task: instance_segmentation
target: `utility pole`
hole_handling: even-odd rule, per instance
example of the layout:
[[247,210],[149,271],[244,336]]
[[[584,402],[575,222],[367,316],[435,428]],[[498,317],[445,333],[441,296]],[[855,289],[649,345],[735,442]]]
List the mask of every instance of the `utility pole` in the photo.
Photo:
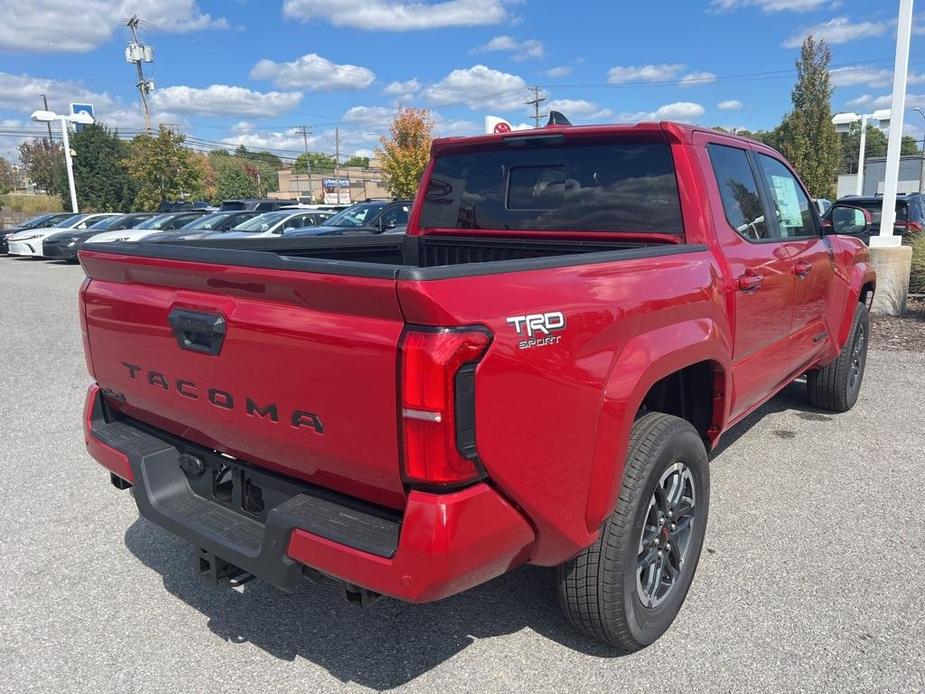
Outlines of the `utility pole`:
[[547,116],[545,114],[541,114],[539,108],[541,104],[548,100],[545,97],[541,96],[542,92],[539,86],[530,87],[530,90],[533,94],[533,99],[529,100],[524,104],[534,106],[534,114],[533,118],[535,121],[535,126],[539,129],[541,119]]
[[[51,143],[53,138],[52,133],[51,121],[47,122],[48,130],[48,135],[49,143]],[[48,112],[48,104],[46,95],[42,94],[44,110]]]
[[137,81],[136,86],[140,95],[144,115],[146,132],[151,131],[151,119],[147,96],[154,88],[154,82],[146,79],[143,70],[143,63],[154,63],[154,47],[147,46],[140,41],[137,31],[140,19],[137,15],[133,15],[126,23],[132,34],[132,42],[125,48],[125,60],[136,65]]
[[338,205],[341,201],[340,194],[339,162],[340,155],[339,150],[339,128],[335,128],[335,190]]
[[303,125],[298,127],[303,137],[304,148],[308,178],[308,188],[310,203],[314,203],[312,178],[311,163],[309,154],[308,137],[313,132],[310,126]]

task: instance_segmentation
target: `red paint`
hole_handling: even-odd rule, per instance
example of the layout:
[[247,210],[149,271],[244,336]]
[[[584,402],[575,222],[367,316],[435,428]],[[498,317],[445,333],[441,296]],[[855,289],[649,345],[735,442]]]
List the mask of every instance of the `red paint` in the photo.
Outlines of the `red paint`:
[[[360,278],[83,252],[81,257],[91,281],[82,292],[88,358],[99,385],[127,395],[122,411],[195,442],[337,491],[398,509],[404,513],[399,550],[390,561],[295,531],[288,550],[293,558],[361,586],[411,600],[431,600],[463,590],[525,561],[554,566],[589,544],[617,502],[632,419],[653,383],[693,363],[708,362],[714,367],[713,416],[707,435],[711,442],[803,372],[834,359],[845,340],[861,289],[875,281],[866,248],[855,239],[833,236],[750,244],[729,227],[705,146],[713,141],[781,158],[760,143],[680,125],[652,124],[555,128],[565,138],[639,137],[665,139],[673,149],[685,236],[557,232],[558,238],[611,238],[705,245],[707,249],[676,255],[427,281]],[[401,474],[400,338],[408,325],[450,328],[480,326],[493,336],[476,369],[476,426],[478,455],[488,481],[446,495],[410,490]],[[325,424],[323,434],[253,417],[176,393],[176,378],[233,393],[312,412]],[[222,313],[229,327],[220,358],[180,351],[167,323],[167,313],[176,306]],[[557,345],[522,350],[508,317],[549,311],[562,311],[568,324]],[[492,146],[513,133],[434,141],[433,153]],[[122,360],[165,373],[169,388],[132,382]],[[90,443],[92,455],[115,471],[119,459]],[[419,235],[420,200],[412,211],[407,234]],[[528,231],[479,230],[478,235],[538,236]],[[461,235],[465,231],[437,229],[426,233]]]

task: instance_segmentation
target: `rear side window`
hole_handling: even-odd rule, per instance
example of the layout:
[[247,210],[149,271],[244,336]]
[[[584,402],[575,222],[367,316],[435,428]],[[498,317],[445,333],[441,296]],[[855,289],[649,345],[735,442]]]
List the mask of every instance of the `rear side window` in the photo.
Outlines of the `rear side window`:
[[735,147],[712,144],[707,147],[711,163],[720,192],[727,221],[738,234],[748,240],[756,241],[770,238],[763,208],[758,191],[758,187],[749,162],[746,151]]
[[817,236],[818,234],[810,200],[791,171],[777,160],[760,153],[757,157],[767,185],[774,216],[778,224],[780,236],[786,238]]
[[446,154],[436,160],[423,203],[420,220],[421,228],[563,231],[640,232],[681,234],[683,230],[678,190],[673,161],[668,145],[662,142],[595,143],[576,145],[533,141],[489,150]]

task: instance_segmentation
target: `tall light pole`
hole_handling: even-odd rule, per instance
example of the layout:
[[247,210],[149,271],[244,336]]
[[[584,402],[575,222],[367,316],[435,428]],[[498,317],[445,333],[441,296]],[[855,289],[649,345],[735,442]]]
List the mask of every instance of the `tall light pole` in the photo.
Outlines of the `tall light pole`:
[[[920,193],[925,192],[925,136],[923,136],[922,147],[920,154],[920,170],[919,191]],[[920,108],[917,107],[912,109],[921,115],[925,120],[925,112]]]
[[856,177],[856,195],[863,196],[866,139],[866,132],[869,122],[873,121],[877,123],[877,127],[884,128],[889,126],[891,113],[887,108],[870,114],[838,113],[831,119],[838,133],[850,133],[851,125],[860,121],[861,125],[858,161],[858,171]]
[[901,246],[902,238],[893,234],[896,213],[895,209],[899,170],[908,69],[910,42],[912,30],[913,14],[913,0],[900,0],[897,27],[896,47],[891,105],[891,123],[888,144],[881,218],[879,234],[870,238],[870,247],[886,247]]
[[82,112],[70,115],[61,115],[48,110],[34,111],[31,117],[33,121],[50,123],[54,121],[60,121],[62,130],[62,139],[68,180],[72,211],[78,213],[78,207],[73,170],[73,164],[70,147],[68,126],[69,122],[84,125],[91,125],[95,121],[88,113]]

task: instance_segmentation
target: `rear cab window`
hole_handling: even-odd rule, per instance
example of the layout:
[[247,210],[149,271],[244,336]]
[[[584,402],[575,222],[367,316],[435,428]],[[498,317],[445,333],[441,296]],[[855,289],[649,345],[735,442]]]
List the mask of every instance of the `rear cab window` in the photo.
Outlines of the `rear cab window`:
[[720,192],[727,222],[742,237],[751,241],[772,240],[776,236],[770,233],[756,180],[745,149],[711,143],[707,148],[713,170]]
[[421,229],[462,229],[556,231],[584,231],[683,234],[683,227],[677,180],[670,148],[664,141],[637,141],[627,139],[572,143],[562,137],[508,142],[479,150],[449,151],[436,158],[423,201],[419,222]]

